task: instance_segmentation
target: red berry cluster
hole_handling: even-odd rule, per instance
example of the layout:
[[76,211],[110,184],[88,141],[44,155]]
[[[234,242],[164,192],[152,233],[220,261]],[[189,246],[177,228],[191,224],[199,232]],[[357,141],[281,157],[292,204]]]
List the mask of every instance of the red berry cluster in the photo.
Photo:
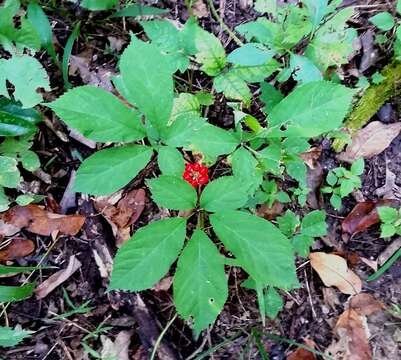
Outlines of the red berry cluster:
[[183,174],[183,179],[193,186],[194,187],[207,184],[209,180],[208,171],[208,167],[204,166],[199,163],[187,163],[185,167],[185,170]]

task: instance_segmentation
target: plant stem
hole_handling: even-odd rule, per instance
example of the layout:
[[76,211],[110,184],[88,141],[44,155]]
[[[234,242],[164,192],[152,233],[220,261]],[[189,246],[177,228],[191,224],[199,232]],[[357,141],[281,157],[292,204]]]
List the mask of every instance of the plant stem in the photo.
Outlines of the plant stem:
[[215,18],[220,24],[221,28],[223,28],[228,34],[233,41],[239,46],[243,46],[244,44],[235,34],[224,22],[223,20],[218,13],[215,7],[214,8],[213,0],[207,0],[208,5],[212,14]]
[[168,322],[166,326],[160,334],[156,341],[151,355],[150,360],[154,360],[156,355],[156,353],[165,334],[169,328],[175,320],[177,318],[177,314],[175,314],[173,318]]

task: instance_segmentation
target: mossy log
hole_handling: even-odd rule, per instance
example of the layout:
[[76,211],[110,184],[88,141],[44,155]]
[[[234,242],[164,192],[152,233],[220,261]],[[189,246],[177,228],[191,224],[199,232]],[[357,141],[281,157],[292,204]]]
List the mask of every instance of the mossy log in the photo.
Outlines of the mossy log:
[[[366,124],[379,110],[389,99],[400,94],[401,92],[401,62],[394,61],[383,68],[381,74],[384,78],[380,84],[374,85],[370,85],[369,87],[364,93],[353,108],[343,126],[348,129],[352,135]],[[340,140],[336,140],[333,144],[333,149],[337,152],[341,151],[346,143]]]

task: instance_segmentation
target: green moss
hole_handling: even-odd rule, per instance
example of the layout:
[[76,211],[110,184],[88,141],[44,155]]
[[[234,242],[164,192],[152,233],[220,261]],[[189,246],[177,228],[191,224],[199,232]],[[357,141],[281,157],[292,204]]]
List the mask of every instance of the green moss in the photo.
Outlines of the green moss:
[[[381,75],[385,78],[380,84],[368,86],[369,87],[358,101],[345,122],[344,127],[348,128],[352,135],[366,124],[389,99],[400,94],[401,92],[401,63],[396,61],[395,61],[383,68]],[[342,150],[346,143],[337,139],[333,144],[333,149],[338,152]]]

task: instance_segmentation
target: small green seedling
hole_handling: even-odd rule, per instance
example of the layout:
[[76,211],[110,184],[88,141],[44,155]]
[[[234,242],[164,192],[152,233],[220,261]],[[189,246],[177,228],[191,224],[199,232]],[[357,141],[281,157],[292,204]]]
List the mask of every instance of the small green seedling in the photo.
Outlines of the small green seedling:
[[401,210],[390,207],[378,207],[378,211],[381,222],[381,238],[389,238],[396,234],[401,236]]
[[324,236],[327,234],[326,213],[322,210],[315,210],[305,215],[302,220],[296,214],[290,210],[287,210],[285,214],[277,218],[277,222],[280,230],[291,240],[295,253],[304,258],[308,256],[310,251],[310,247],[314,242],[314,238]]
[[[19,162],[25,170],[32,172],[36,170],[40,167],[40,161],[37,155],[29,149],[32,145],[31,135],[27,137],[14,138],[10,137],[6,138],[0,145],[0,211],[4,211],[7,210],[11,202],[5,192],[5,188],[15,189],[20,185],[22,178],[18,167]],[[37,195],[33,194],[24,194],[18,196],[15,200],[16,204],[23,206],[28,204],[37,200]]]
[[360,159],[354,162],[349,170],[343,167],[338,167],[334,169],[329,171],[326,180],[329,186],[325,186],[320,190],[324,193],[332,194],[330,200],[330,202],[335,209],[338,210],[342,207],[342,198],[347,196],[356,189],[360,188],[362,184],[360,177],[363,173],[364,169],[364,159]]
[[248,203],[249,207],[253,207],[260,204],[266,204],[267,208],[271,208],[276,201],[282,203],[289,203],[291,200],[289,196],[286,192],[279,190],[277,184],[274,180],[264,180],[261,186],[261,189],[257,190],[254,196]]
[[290,188],[289,190],[293,192],[293,194],[296,198],[300,206],[305,206],[307,199],[307,195],[309,194],[310,190],[309,188],[302,186],[297,187],[299,188]]
[[[394,15],[388,12],[380,12],[369,18],[370,22],[374,25],[380,30],[386,33],[390,31],[394,34],[394,49],[395,55],[397,59],[401,59],[401,22],[400,18],[401,14],[401,0],[397,0]],[[377,44],[382,44],[386,43],[389,39],[386,34],[378,34],[375,39]]]

